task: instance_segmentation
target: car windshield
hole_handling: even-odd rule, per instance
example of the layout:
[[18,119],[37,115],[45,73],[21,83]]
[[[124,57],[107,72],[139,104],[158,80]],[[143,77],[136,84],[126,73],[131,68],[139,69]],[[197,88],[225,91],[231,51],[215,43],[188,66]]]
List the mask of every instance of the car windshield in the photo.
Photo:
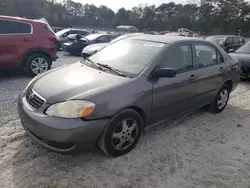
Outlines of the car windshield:
[[236,53],[250,53],[250,41],[248,42],[237,50],[236,49]]
[[211,41],[219,45],[223,44],[223,42],[224,42],[226,38],[224,37],[217,37],[211,36],[213,37],[207,37],[206,40]]
[[122,40],[117,42],[109,45],[89,58],[92,62],[108,65],[121,72],[127,76],[129,77],[133,77],[139,74],[149,63],[163,48],[166,45],[163,43],[153,42],[149,41],[130,39],[124,39]]

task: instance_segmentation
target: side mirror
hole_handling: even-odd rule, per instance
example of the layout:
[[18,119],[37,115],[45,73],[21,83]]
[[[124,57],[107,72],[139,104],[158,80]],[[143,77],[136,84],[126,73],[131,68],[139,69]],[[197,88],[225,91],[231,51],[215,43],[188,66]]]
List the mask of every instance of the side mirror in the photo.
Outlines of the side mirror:
[[175,69],[167,68],[164,68],[160,69],[156,69],[154,72],[154,77],[161,78],[161,77],[165,77],[172,78],[176,76],[177,72]]
[[234,49],[229,49],[228,51],[229,53],[234,52]]

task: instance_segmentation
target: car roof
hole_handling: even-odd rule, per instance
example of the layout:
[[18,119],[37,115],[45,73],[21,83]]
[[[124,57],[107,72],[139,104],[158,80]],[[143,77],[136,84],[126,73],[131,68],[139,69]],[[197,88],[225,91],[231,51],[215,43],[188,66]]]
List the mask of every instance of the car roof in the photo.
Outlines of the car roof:
[[143,35],[131,36],[130,39],[142,40],[156,42],[170,44],[168,43],[187,41],[191,42],[194,41],[200,41],[204,42],[204,40],[200,39],[187,37],[181,36],[175,36],[159,35],[155,35],[145,34]]
[[28,22],[38,22],[38,20],[34,20],[25,18],[18,17],[8,16],[0,15],[0,19],[13,20],[13,21]]
[[211,35],[213,36],[209,36],[206,38],[211,37],[241,37],[242,39],[242,36],[232,35]]

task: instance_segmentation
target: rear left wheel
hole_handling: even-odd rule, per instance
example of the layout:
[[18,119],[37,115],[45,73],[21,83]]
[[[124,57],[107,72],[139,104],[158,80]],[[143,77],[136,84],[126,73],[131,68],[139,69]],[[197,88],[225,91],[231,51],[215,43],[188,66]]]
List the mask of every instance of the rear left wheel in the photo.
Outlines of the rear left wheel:
[[45,72],[51,69],[51,61],[48,57],[43,54],[39,53],[36,53],[29,56],[25,65],[25,70],[29,76],[33,77],[37,75]]
[[112,156],[114,157],[123,155],[127,153],[133,149],[136,145],[141,136],[143,129],[143,122],[140,116],[136,111],[129,109],[122,112],[117,115],[112,119],[110,124],[106,127],[99,139],[98,142],[99,147],[107,154]]
[[213,101],[211,105],[211,108],[212,112],[217,113],[222,112],[226,106],[228,102],[230,94],[230,90],[228,86],[229,85],[224,84],[219,91]]

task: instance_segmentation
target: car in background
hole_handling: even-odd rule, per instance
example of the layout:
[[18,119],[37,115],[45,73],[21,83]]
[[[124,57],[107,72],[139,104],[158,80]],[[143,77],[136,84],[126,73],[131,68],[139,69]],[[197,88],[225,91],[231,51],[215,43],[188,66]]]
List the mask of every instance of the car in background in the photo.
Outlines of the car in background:
[[166,33],[165,36],[182,36],[189,37],[189,34],[187,32],[183,33],[177,32],[169,32],[171,33]]
[[83,49],[81,55],[83,58],[87,58],[97,52],[109,45],[111,43],[105,42],[107,43],[98,43],[89,45],[84,48]]
[[62,46],[62,50],[71,54],[72,55],[81,55],[82,51],[86,46],[97,43],[107,43],[114,39],[115,37],[114,35],[104,34],[91,34],[81,38],[77,38],[76,40],[65,43]]
[[52,27],[52,28],[55,33],[60,31],[61,30],[65,29],[64,28],[58,27]]
[[227,52],[233,52],[243,45],[245,44],[245,40],[242,36],[230,35],[212,35],[214,36],[210,36],[206,38],[205,39],[205,40],[213,42],[221,47]]
[[20,68],[24,70],[27,74],[31,76],[35,76],[41,73],[45,72],[51,68],[52,62],[57,59],[56,41],[56,37],[53,31],[50,26],[46,21],[40,20],[32,20],[24,18],[4,16],[0,16],[0,69],[5,69]]
[[234,52],[233,53],[229,53],[230,56],[235,59],[239,61],[240,61],[241,65],[241,78],[248,78],[249,80],[250,76],[250,41],[249,41]]
[[18,98],[18,113],[24,128],[29,136],[41,145],[51,150],[64,153],[74,152],[81,148],[97,144],[105,153],[114,157],[126,154],[135,147],[145,129],[166,119],[203,106],[210,106],[211,111],[215,113],[222,112],[226,106],[231,93],[237,86],[240,80],[239,73],[239,62],[229,58],[228,54],[222,49],[210,42],[186,37],[173,36],[169,37],[160,35],[139,35],[118,41],[109,45],[89,58],[44,74],[32,80]]
[[81,54],[83,58],[87,58],[100,50],[106,47],[106,46],[115,42],[123,39],[126,38],[139,35],[141,35],[144,33],[132,33],[132,34],[116,35],[114,36],[117,37],[110,42],[109,43],[105,42],[107,43],[101,43],[93,44],[89,45],[82,50],[82,54]]
[[61,30],[55,33],[58,43],[57,44],[57,49],[60,50],[63,43],[68,42],[68,35],[73,34],[78,34],[84,36],[89,35],[90,33],[84,29],[71,28],[67,28],[62,30]]

